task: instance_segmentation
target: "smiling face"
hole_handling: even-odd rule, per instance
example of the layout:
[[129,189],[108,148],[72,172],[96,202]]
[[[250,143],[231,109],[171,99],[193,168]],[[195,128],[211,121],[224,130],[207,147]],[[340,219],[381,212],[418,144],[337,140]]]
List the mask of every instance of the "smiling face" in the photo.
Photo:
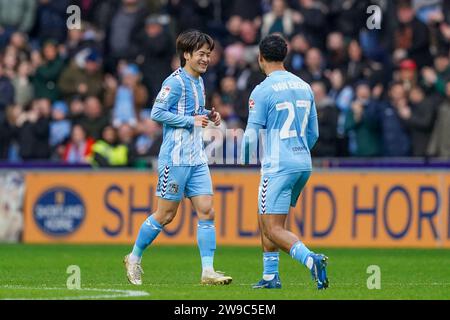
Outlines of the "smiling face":
[[199,50],[193,52],[192,54],[187,52],[183,54],[186,61],[186,67],[192,71],[198,76],[201,74],[205,73],[210,62],[211,51],[208,45],[204,44]]

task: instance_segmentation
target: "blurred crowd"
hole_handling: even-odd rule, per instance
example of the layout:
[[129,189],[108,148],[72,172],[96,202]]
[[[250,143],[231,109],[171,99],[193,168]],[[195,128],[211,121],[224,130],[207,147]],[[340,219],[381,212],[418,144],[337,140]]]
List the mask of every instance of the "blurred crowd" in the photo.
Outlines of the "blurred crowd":
[[[285,68],[309,82],[314,92],[319,122],[320,138],[312,153],[317,157],[450,157],[450,1],[440,0],[118,0],[0,0],[0,161],[52,160],[75,164],[88,163],[97,166],[145,166],[151,158],[157,156],[162,139],[162,127],[150,118],[151,107],[164,79],[180,65],[175,50],[176,35],[185,29],[196,28],[211,34],[216,42],[208,71],[204,76],[208,103],[207,107],[214,106],[224,119],[221,129],[227,135],[233,129],[244,128],[247,120],[249,94],[264,78],[257,64],[258,44],[261,38],[270,33],[282,33],[289,42],[289,51]],[[81,10],[81,29],[71,29],[67,27],[69,5],[77,5]],[[377,5],[382,14],[375,13],[366,13],[369,5]]]

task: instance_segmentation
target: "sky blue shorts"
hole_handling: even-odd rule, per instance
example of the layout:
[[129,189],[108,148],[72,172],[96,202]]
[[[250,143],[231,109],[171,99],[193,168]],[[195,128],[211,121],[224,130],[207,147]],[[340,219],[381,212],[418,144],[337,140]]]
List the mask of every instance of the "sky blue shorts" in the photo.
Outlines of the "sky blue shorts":
[[157,187],[156,196],[160,197],[166,200],[175,201],[181,201],[184,196],[188,198],[200,195],[213,195],[212,183],[209,168],[207,164],[195,166],[171,166],[163,165],[158,167],[159,178]]
[[299,172],[276,176],[262,176],[259,187],[258,198],[258,206],[260,214],[288,214],[290,207],[295,207],[299,197],[311,174],[311,171],[302,171]]

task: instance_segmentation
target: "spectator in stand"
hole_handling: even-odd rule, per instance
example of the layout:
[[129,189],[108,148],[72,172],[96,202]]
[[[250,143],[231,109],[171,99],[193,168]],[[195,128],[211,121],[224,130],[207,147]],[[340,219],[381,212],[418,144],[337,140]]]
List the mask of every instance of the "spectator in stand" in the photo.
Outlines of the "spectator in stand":
[[119,61],[123,59],[128,60],[133,58],[133,44],[136,38],[144,27],[145,23],[145,19],[149,12],[140,0],[123,0],[109,23],[109,29],[107,32],[107,50],[108,54],[106,64],[106,72],[114,72]]
[[12,1],[8,0],[0,0],[0,52],[5,47],[8,42],[11,35],[16,31],[26,33],[30,32],[35,20],[36,10],[36,0],[16,0]]
[[426,156],[427,148],[436,118],[437,106],[441,103],[442,99],[437,93],[426,97],[423,88],[416,86],[411,89],[409,96],[409,104],[410,108],[405,108],[401,109],[399,115],[408,128],[411,136],[412,146],[412,155],[416,157],[422,157]]
[[139,36],[137,41],[138,49],[138,54],[142,59],[143,82],[147,88],[149,95],[149,104],[152,104],[157,95],[161,85],[164,80],[171,72],[170,64],[171,58],[175,53],[175,49],[173,45],[173,41],[169,33],[166,29],[168,27],[163,24],[161,16],[150,16],[146,21],[146,26]]
[[158,156],[160,147],[162,143],[162,137],[161,125],[157,122],[151,119],[150,115],[150,111],[145,110],[141,112],[140,119],[137,128],[138,135],[136,139],[134,147],[137,153],[137,157]]
[[310,85],[314,94],[315,103],[317,111],[317,116],[320,135],[316,144],[312,151],[312,156],[325,157],[333,157],[337,156],[337,130],[338,114],[339,112],[333,100],[327,96],[327,92],[325,84],[322,82],[314,82]]
[[224,40],[223,41],[224,46],[228,46],[240,41],[240,37],[241,27],[243,20],[241,16],[237,14],[231,16],[228,20],[226,24],[226,29],[227,35],[226,35]]
[[397,7],[397,13],[398,25],[393,34],[393,59],[396,64],[407,58],[414,60],[420,68],[431,65],[432,59],[430,54],[429,31],[427,26],[418,19],[416,18],[414,9],[411,4],[410,0],[401,0]]
[[327,29],[327,23],[326,16],[323,11],[323,6],[320,5],[318,1],[312,0],[298,0],[294,4],[294,8],[297,8],[300,14],[300,18],[299,23],[296,28],[296,34],[300,33],[304,34],[307,40],[313,47],[317,47],[323,49],[325,40],[325,33]]
[[300,23],[301,17],[299,13],[287,7],[285,0],[272,0],[272,7],[270,12],[264,15],[262,21],[261,36],[263,39],[266,35],[274,33],[278,33],[282,34],[286,37],[290,37],[294,30],[296,24]]
[[342,33],[338,32],[331,32],[327,38],[327,45],[326,43],[328,55],[327,60],[327,67],[331,69],[344,68],[347,64],[347,48],[345,44],[344,38]]
[[285,65],[287,70],[296,75],[299,75],[305,64],[305,60],[306,52],[311,48],[310,44],[306,38],[304,34],[295,34],[292,38],[290,44],[290,48],[289,52],[285,61]]
[[351,106],[354,96],[354,92],[352,86],[348,85],[343,71],[339,69],[335,69],[329,73],[328,77],[330,81],[331,88],[328,94],[330,98],[334,101],[339,111],[338,119],[337,124],[337,156],[341,157],[348,155],[348,142],[347,135],[345,129],[345,122],[346,116]]
[[34,88],[30,80],[30,76],[32,71],[30,61],[24,60],[18,65],[17,72],[12,81],[14,87],[15,95],[15,99],[14,103],[23,107],[29,104],[33,100],[34,96]]
[[232,77],[225,77],[221,80],[220,87],[220,97],[223,104],[223,108],[229,108],[230,110],[226,112],[229,116],[225,118],[223,116],[222,119],[226,122],[231,115],[240,117],[240,118],[244,119],[248,113],[247,103],[244,103],[244,99],[240,93],[237,89],[236,79]]
[[223,54],[223,49],[220,43],[215,44],[215,49],[211,53],[210,58],[210,62],[208,66],[208,72],[202,75],[204,81],[205,89],[206,93],[213,92],[217,90],[219,86],[220,80],[225,72],[225,68],[223,58],[222,60]]
[[363,79],[366,74],[367,76],[367,69],[369,68],[368,63],[365,57],[364,57],[362,49],[357,40],[353,40],[349,43],[348,50],[348,57],[349,59],[346,68],[346,76],[349,81],[353,83]]
[[75,96],[87,97],[88,96],[94,96],[101,97],[103,90],[103,73],[101,69],[101,58],[97,50],[89,48],[78,53],[76,57],[71,62],[69,67],[64,70],[58,84],[66,100],[70,100]]
[[369,84],[363,81],[359,81],[355,87],[355,98],[351,105],[351,106],[346,115],[345,126],[346,131],[349,136],[349,149],[351,155],[359,157],[374,157],[380,155],[380,147],[378,121],[376,116],[377,112],[377,105],[371,99],[371,92]]
[[79,124],[82,120],[84,116],[85,109],[85,105],[83,100],[79,97],[74,97],[73,99],[69,101],[69,111],[68,118],[71,122],[72,125]]
[[34,100],[30,110],[22,113],[17,119],[16,124],[16,134],[20,150],[20,157],[24,160],[48,160],[50,157],[50,148],[49,144],[51,104],[50,99],[42,99]]
[[445,86],[446,82],[450,80],[450,65],[449,52],[441,52],[434,58],[434,69],[430,67],[424,67],[422,70],[422,74],[424,85],[427,90],[427,92],[432,94],[435,91],[445,97],[446,91]]
[[43,43],[48,40],[53,39],[59,43],[63,43],[67,34],[67,9],[71,4],[72,0],[39,0],[38,3],[39,3],[37,13],[36,30],[37,36],[41,43]]
[[94,166],[105,167],[123,167],[128,165],[128,148],[124,145],[118,143],[117,133],[115,129],[111,126],[106,126],[103,130],[101,139],[95,142],[93,146],[93,157],[90,163]]
[[305,81],[309,83],[316,81],[320,81],[325,83],[327,88],[330,88],[328,79],[324,75],[324,65],[325,65],[321,51],[317,48],[310,48],[306,54],[305,64],[305,68],[299,72],[299,76]]
[[4,73],[2,64],[0,62],[0,116],[2,115],[4,116],[6,108],[14,103],[14,97],[15,93],[14,91],[14,87],[10,80]]
[[44,43],[42,50],[43,63],[38,67],[33,78],[34,89],[36,99],[45,98],[49,99],[53,102],[59,99],[60,93],[57,83],[64,66],[64,62],[58,53],[57,43],[53,40],[49,40]]
[[61,146],[65,144],[70,135],[71,131],[71,122],[66,118],[69,110],[68,105],[63,101],[56,101],[52,106],[52,119],[50,123],[50,137],[49,141],[50,147],[54,156],[57,155],[60,159],[61,151],[60,145]]
[[366,26],[367,15],[366,10],[370,4],[370,0],[334,0],[329,2],[329,10],[327,19],[332,27],[327,30],[334,30],[342,33],[346,37],[356,39],[357,38],[362,28]]
[[446,94],[445,98],[442,103],[438,105],[437,110],[437,118],[428,147],[427,154],[431,156],[444,157],[450,159],[450,115],[450,80],[446,84]]
[[12,141],[13,135],[13,129],[10,122],[8,118],[8,112],[11,108],[10,106],[4,113],[0,113],[0,160],[6,160],[8,159],[9,149]]
[[401,114],[411,113],[411,109],[408,103],[406,91],[401,82],[395,82],[389,86],[389,100],[386,104],[385,102],[378,105],[378,118],[380,122],[382,145],[382,155],[385,157],[407,157],[411,155],[411,149],[412,149],[410,136],[407,125],[402,120]]
[[89,163],[92,156],[92,149],[94,142],[93,138],[88,137],[85,129],[81,125],[77,124],[72,127],[70,138],[70,140],[65,147],[62,159],[65,163],[76,164],[84,164]]
[[399,68],[398,73],[394,74],[394,78],[398,81],[402,83],[404,88],[406,92],[406,94],[409,94],[410,90],[417,85],[417,77],[418,79],[417,70],[417,66],[415,62],[411,59],[406,59],[402,61],[401,61],[399,65]]
[[137,155],[137,151],[135,147],[135,133],[133,127],[132,127],[128,124],[123,124],[118,127],[117,131],[119,144],[122,145],[126,146],[127,150],[127,166],[134,166],[136,163]]
[[136,64],[127,64],[121,71],[121,83],[119,87],[113,77],[107,77],[107,87],[108,87],[105,98],[106,106],[113,105],[112,116],[113,126],[117,128],[122,124],[128,124],[134,127],[137,125],[137,116],[139,113],[145,106],[148,100],[148,94],[145,86],[140,83],[140,73]]
[[85,109],[84,116],[80,119],[79,123],[86,129],[87,135],[97,141],[100,138],[104,128],[110,124],[110,120],[107,114],[105,114],[104,109],[101,104],[100,100],[96,96],[91,96],[86,98],[85,103]]

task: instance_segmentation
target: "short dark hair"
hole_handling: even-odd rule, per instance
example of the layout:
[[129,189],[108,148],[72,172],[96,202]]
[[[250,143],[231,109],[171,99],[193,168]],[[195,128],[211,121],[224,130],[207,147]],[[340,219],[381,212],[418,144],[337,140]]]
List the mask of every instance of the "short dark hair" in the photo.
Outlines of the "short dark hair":
[[186,63],[184,56],[186,52],[191,54],[201,48],[206,44],[212,52],[214,49],[214,41],[210,36],[195,29],[191,29],[183,32],[179,35],[176,41],[176,49],[180,59],[181,66],[184,67]]
[[260,53],[265,60],[269,62],[283,62],[286,57],[288,49],[287,48],[287,44],[285,40],[282,36],[276,34],[272,34],[265,37],[260,43],[259,47]]

